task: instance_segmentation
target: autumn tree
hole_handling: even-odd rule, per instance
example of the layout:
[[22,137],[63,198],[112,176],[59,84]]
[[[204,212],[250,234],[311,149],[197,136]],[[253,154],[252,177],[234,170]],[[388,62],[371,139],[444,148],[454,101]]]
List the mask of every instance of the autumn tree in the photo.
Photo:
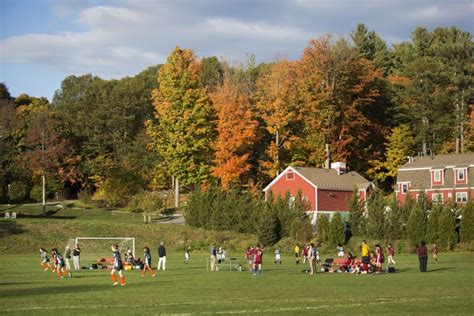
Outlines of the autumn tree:
[[228,189],[231,183],[239,179],[250,167],[248,160],[250,155],[249,151],[256,137],[257,122],[253,118],[253,113],[250,107],[249,99],[242,89],[238,82],[236,82],[228,73],[223,83],[211,96],[216,115],[216,140],[211,144],[215,152],[212,174],[220,180],[221,186],[224,190]]
[[297,135],[294,130],[298,127],[299,109],[299,102],[297,82],[297,70],[296,63],[285,60],[282,60],[275,63],[269,73],[259,78],[258,85],[258,99],[257,108],[268,132],[272,138],[266,150],[269,160],[261,163],[267,174],[272,178],[276,176],[284,165],[284,163],[288,163],[291,158],[286,158],[282,157],[282,150],[287,150],[291,148],[297,140]]
[[213,130],[212,123],[212,106],[206,90],[200,85],[201,73],[200,64],[197,60],[192,50],[183,50],[176,46],[167,59],[167,63],[160,68],[158,77],[159,87],[153,91],[153,103],[155,111],[155,119],[147,122],[147,131],[152,140],[151,146],[165,159],[169,171],[176,179],[176,189],[180,181],[183,185],[200,183],[210,175],[210,143]]
[[379,116],[387,110],[382,106],[378,106],[377,100],[380,94],[377,85],[377,80],[382,77],[382,72],[376,68],[369,60],[358,57],[355,51],[345,41],[341,40],[334,44],[331,37],[324,37],[310,41],[304,50],[300,62],[302,74],[300,83],[305,104],[304,114],[306,142],[313,149],[308,158],[311,164],[320,164],[325,160],[324,144],[330,144],[333,160],[346,161],[353,168],[360,171],[366,171],[369,167],[367,163],[369,158],[380,157],[383,145],[385,131]]
[[391,188],[397,176],[398,168],[407,162],[407,157],[414,155],[414,140],[410,128],[407,124],[403,124],[394,128],[393,128],[386,144],[385,159],[384,161],[372,160],[373,168],[370,169],[370,173],[373,179],[374,179],[379,183],[385,185],[386,188]]

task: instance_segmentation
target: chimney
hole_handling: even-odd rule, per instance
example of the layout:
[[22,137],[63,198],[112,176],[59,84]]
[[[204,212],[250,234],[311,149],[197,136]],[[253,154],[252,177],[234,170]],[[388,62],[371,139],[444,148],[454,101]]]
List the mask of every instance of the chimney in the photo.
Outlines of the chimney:
[[326,156],[325,167],[326,169],[330,169],[330,164],[331,166],[330,159],[330,155],[329,144],[327,143],[326,142],[325,147]]
[[331,163],[331,169],[335,169],[339,175],[343,174],[347,172],[346,163],[342,162],[334,162],[336,163]]

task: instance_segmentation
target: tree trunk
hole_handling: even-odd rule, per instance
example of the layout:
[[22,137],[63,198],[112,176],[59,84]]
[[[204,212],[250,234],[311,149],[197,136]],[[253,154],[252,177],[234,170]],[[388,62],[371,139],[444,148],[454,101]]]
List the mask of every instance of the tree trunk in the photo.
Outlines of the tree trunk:
[[43,213],[44,217],[46,217],[46,213],[45,196],[45,176],[43,171],[42,178],[42,203]]
[[175,181],[175,208],[178,208],[179,206],[179,180],[176,176]]
[[280,147],[279,140],[279,130],[276,131],[275,139],[277,151],[276,156],[274,158],[274,165],[276,169],[276,176],[280,175],[279,174],[279,145]]

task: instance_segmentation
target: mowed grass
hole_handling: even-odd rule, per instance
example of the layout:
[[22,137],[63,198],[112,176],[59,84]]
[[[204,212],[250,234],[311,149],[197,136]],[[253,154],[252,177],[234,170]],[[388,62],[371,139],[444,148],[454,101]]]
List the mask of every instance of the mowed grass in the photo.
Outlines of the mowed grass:
[[[72,279],[60,279],[54,274],[39,269],[40,257],[31,255],[24,256],[4,255],[0,267],[0,314],[35,315],[68,314],[80,315],[173,314],[273,314],[288,315],[297,314],[314,315],[318,313],[329,314],[430,314],[445,315],[449,314],[472,315],[474,308],[474,257],[472,253],[459,253],[441,254],[439,263],[428,262],[429,273],[419,273],[416,255],[397,255],[397,273],[377,275],[359,275],[319,273],[311,276],[301,271],[307,267],[295,264],[291,256],[283,256],[283,265],[273,264],[273,255],[267,253],[264,257],[264,271],[262,276],[253,276],[248,272],[228,271],[228,265],[218,272],[206,272],[206,253],[192,254],[190,265],[183,264],[183,254],[168,255],[167,271],[157,273],[156,279],[149,276],[141,278],[138,271],[125,271],[127,286],[113,287],[109,272],[85,269],[74,273]],[[157,263],[155,254],[153,265]]]

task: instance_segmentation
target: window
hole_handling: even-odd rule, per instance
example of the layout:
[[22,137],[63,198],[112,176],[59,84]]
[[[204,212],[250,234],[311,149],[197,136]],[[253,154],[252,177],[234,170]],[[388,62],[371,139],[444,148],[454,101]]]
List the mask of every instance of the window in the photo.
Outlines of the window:
[[433,193],[432,196],[432,202],[435,203],[441,203],[439,204],[443,203],[443,195],[440,193]]
[[408,185],[407,183],[403,183],[402,186],[402,194],[406,194],[408,191]]
[[420,196],[420,194],[416,194],[416,200],[418,203]]
[[466,203],[467,201],[467,192],[457,192],[456,195],[456,202],[459,203]]
[[294,172],[290,170],[286,173],[286,180],[294,180],[295,178]]
[[457,180],[460,181],[464,181],[465,179],[465,169],[457,169]]
[[434,173],[434,182],[440,182],[441,180],[441,171],[439,170],[435,170]]

